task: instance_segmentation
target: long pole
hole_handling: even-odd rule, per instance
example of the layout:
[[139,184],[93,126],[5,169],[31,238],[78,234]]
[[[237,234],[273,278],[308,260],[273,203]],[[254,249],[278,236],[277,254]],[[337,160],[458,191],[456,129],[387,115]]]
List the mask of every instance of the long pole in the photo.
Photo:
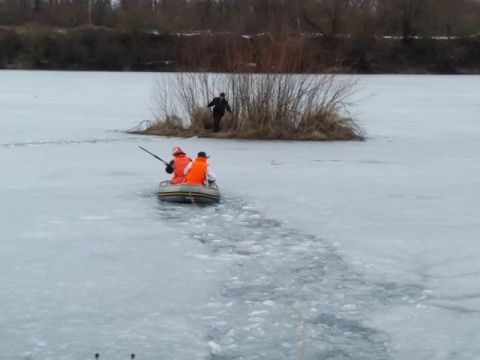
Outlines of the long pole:
[[168,163],[156,155],[152,153],[146,149],[140,146],[139,147],[139,148],[151,155],[162,162],[166,165],[168,165]]

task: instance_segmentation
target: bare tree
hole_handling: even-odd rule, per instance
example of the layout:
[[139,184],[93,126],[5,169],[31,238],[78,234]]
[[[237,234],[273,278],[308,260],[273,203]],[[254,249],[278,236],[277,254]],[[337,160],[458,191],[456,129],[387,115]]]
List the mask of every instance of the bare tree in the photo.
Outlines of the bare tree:
[[400,34],[405,42],[410,41],[412,37],[419,34],[418,25],[421,18],[430,1],[431,0],[385,0],[378,3],[380,16],[384,18],[385,21],[393,23],[398,29]]
[[334,41],[335,39],[341,32],[343,23],[350,0],[301,0],[302,15],[307,24],[308,24],[318,31],[327,39]]
[[355,54],[354,58],[356,59],[354,65],[357,69],[361,69],[365,71],[369,70],[369,53],[373,47],[376,41],[376,34],[379,29],[379,25],[377,21],[376,6],[376,0],[352,0],[349,18],[349,30],[352,42],[350,46],[351,50],[349,50]]

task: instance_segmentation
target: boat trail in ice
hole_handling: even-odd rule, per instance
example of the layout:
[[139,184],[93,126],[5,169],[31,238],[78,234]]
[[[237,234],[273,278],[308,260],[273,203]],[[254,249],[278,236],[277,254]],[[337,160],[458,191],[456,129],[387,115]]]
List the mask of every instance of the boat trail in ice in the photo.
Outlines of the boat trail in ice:
[[217,316],[211,319],[211,327],[208,337],[212,357],[216,359],[260,359],[264,358],[287,359],[346,359],[354,355],[356,359],[391,359],[390,341],[388,334],[368,326],[368,313],[377,307],[387,303],[417,300],[422,297],[422,287],[405,284],[390,284],[370,282],[350,267],[334,247],[315,235],[304,234],[262,214],[239,199],[228,197],[219,205],[214,207],[195,207],[183,205],[158,204],[159,214],[162,218],[180,223],[185,238],[199,241],[212,250],[212,257],[230,262],[231,268],[227,281],[222,284],[208,306],[214,309]]

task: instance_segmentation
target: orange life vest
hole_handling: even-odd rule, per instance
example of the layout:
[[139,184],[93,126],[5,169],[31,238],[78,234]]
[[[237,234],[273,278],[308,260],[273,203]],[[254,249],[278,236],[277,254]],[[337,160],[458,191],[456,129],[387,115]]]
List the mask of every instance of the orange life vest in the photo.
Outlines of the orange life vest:
[[173,175],[174,175],[171,181],[172,184],[177,184],[182,183],[185,179],[184,170],[190,161],[190,159],[184,154],[179,154],[181,155],[176,155],[174,158],[174,168]]
[[189,171],[186,177],[186,184],[193,185],[204,185],[205,179],[206,181],[206,176],[208,164],[206,159],[202,157],[197,157],[192,163]]

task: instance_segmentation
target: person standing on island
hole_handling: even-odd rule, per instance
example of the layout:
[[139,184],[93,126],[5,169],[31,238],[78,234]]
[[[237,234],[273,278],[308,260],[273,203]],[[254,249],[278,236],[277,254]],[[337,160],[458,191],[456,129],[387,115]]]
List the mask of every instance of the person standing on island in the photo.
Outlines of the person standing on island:
[[216,97],[208,104],[208,108],[213,106],[213,132],[218,132],[219,130],[220,122],[221,118],[225,115],[225,110],[226,110],[230,113],[232,112],[228,102],[225,97],[225,93],[221,92],[219,96],[220,97]]

